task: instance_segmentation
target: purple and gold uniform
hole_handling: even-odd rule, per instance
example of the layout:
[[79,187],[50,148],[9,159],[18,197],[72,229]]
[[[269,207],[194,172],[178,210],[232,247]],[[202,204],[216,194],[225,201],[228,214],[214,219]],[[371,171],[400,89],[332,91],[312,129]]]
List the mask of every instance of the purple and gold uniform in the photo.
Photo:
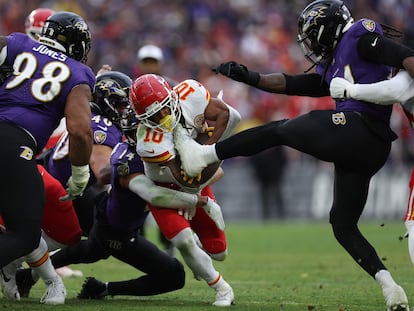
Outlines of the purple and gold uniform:
[[[86,104],[84,95],[88,93],[87,87],[92,92],[95,82],[95,76],[89,67],[80,62],[86,59],[90,44],[90,34],[87,26],[81,17],[73,13],[61,12],[50,25],[44,44],[35,41],[21,33],[14,33],[0,38],[0,62],[3,69],[13,68],[13,73],[3,75],[4,81],[0,86],[0,139],[2,146],[0,161],[2,168],[1,195],[4,199],[0,211],[9,234],[0,237],[1,248],[9,250],[0,255],[0,266],[4,267],[13,260],[28,254],[39,246],[40,232],[45,201],[45,191],[41,176],[36,164],[36,155],[43,149],[52,133],[66,113],[72,118],[76,103],[73,97],[79,95],[79,107],[82,112]],[[57,46],[57,36],[62,37],[58,29],[51,29],[59,23],[69,26],[70,30],[66,29],[66,34],[70,33],[69,37],[65,37],[67,45],[78,44],[83,48],[76,51],[76,55],[60,44],[59,51],[48,46]],[[87,156],[89,149],[77,150],[77,156]],[[80,120],[73,123],[82,126],[83,135],[87,128]],[[77,139],[84,146],[88,145],[87,140]],[[73,91],[78,87],[83,87],[80,92]],[[70,101],[70,108],[67,112],[65,108]],[[76,43],[69,40],[76,38]],[[78,27],[72,27],[74,22]],[[80,36],[70,36],[75,33]]]
[[[326,71],[325,80],[328,85],[334,77],[343,77],[347,79],[352,79],[354,83],[371,83],[387,79],[391,74],[391,67],[386,65],[368,61],[363,59],[355,47],[359,39],[364,35],[368,33],[376,33],[383,35],[382,27],[374,21],[369,19],[362,19],[355,23],[351,27],[343,36],[334,53],[334,60]],[[354,111],[365,112],[377,117],[385,122],[389,122],[392,110],[392,106],[383,106],[350,98],[348,99],[335,102],[337,111]],[[317,72],[322,74],[325,67],[321,65],[317,67]]]
[[14,72],[0,87],[0,120],[13,123],[28,131],[33,137],[37,145],[37,152],[41,151],[64,115],[64,109],[67,96],[73,88],[80,84],[88,84],[92,91],[96,79],[90,68],[60,52],[51,49],[31,39],[26,35],[19,33],[13,33],[7,37],[7,56],[4,64],[14,67]]
[[[48,166],[48,171],[63,184],[64,186],[71,175],[71,165],[68,156],[68,134],[66,131],[59,140],[53,150],[52,154],[49,159]],[[91,125],[93,136],[93,144],[100,145],[106,145],[112,148],[122,140],[122,132],[115,124],[103,116],[92,113],[91,121]]]
[[[109,194],[105,193],[103,199],[99,201],[98,213],[88,237],[75,245],[66,247],[51,257],[54,267],[61,267],[69,264],[80,263],[92,263],[112,256],[140,271],[139,276],[134,279],[124,281],[108,282],[107,289],[107,295],[128,295],[145,296],[159,294],[183,288],[185,281],[185,271],[183,265],[174,257],[170,256],[151,242],[140,235],[139,231],[142,227],[148,214],[145,201],[136,194],[119,184],[119,178],[144,171],[143,164],[136,152],[134,146],[125,142],[119,144],[115,147],[111,156],[111,164],[112,168],[111,183],[112,187]],[[91,298],[86,291],[87,298]]]
[[122,231],[133,231],[142,227],[148,214],[148,209],[146,209],[146,202],[134,193],[127,189],[120,186],[118,180],[120,177],[136,173],[140,173],[144,174],[144,167],[142,161],[135,151],[135,147],[125,142],[117,145],[114,149],[111,156],[111,165],[112,169],[110,194],[107,201],[106,210],[106,217],[110,225]]

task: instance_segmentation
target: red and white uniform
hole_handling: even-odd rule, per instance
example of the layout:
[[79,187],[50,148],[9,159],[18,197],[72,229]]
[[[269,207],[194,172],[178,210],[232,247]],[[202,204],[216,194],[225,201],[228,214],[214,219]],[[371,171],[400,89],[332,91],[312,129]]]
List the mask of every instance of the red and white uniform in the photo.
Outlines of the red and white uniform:
[[412,171],[410,180],[409,185],[409,196],[406,213],[404,218],[404,222],[410,221],[410,222],[414,223],[414,168]]
[[[155,182],[161,185],[178,190],[185,191],[194,192],[194,189],[188,189],[178,184],[171,173],[169,168],[163,164],[173,159],[176,155],[172,132],[160,132],[155,129],[151,129],[141,125],[138,131],[137,152],[141,157],[144,162],[145,170],[145,174]],[[149,208],[161,231],[168,239],[171,239],[184,229],[190,227],[194,230],[200,239],[204,249],[211,254],[217,254],[225,251],[227,247],[225,234],[224,231],[218,229],[216,225],[202,208],[198,208],[196,213],[193,219],[189,221],[182,216],[178,214],[177,210],[157,207],[149,204]],[[178,84],[174,89],[179,93],[180,105],[185,122],[185,127],[191,129],[191,134],[194,139],[200,133],[204,133],[207,127],[204,116],[204,112],[210,100],[210,93],[202,84],[197,81],[189,79]],[[210,186],[207,186],[202,189],[196,189],[196,191],[215,200],[214,195]]]

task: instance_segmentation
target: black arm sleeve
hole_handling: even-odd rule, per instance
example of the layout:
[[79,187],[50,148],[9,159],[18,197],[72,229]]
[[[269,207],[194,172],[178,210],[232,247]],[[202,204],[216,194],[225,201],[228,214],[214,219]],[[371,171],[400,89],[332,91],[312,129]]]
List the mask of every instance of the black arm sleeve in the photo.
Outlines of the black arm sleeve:
[[379,35],[374,33],[370,33],[361,37],[358,41],[357,47],[359,55],[366,61],[387,65],[398,68],[403,69],[402,61],[406,58],[414,55],[414,50],[393,40]]
[[286,83],[286,86],[284,94],[291,95],[318,97],[330,96],[329,88],[326,82],[322,80],[321,75],[314,73],[308,74],[290,75],[284,74]]

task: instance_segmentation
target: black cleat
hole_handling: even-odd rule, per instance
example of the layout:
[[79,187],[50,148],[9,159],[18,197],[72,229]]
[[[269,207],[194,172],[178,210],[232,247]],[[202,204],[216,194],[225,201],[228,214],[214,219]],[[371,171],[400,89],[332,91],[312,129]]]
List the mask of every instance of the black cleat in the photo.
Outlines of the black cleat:
[[20,296],[21,297],[28,297],[31,289],[35,284],[36,283],[33,279],[32,276],[32,272],[30,268],[27,268],[23,269],[18,269],[16,272],[16,282]]
[[98,280],[93,277],[87,277],[82,286],[81,290],[77,296],[78,299],[103,299],[106,295],[107,297],[107,288],[106,284]]

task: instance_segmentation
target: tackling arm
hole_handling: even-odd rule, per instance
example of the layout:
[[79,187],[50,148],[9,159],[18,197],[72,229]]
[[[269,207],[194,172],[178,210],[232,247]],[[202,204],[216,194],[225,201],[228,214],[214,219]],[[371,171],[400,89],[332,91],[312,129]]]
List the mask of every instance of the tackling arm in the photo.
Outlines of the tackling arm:
[[214,72],[219,73],[236,81],[242,82],[268,92],[292,95],[318,97],[329,96],[329,88],[320,75],[315,73],[309,74],[289,75],[282,73],[261,74],[250,70],[245,66],[234,61],[230,61],[219,65],[218,67],[213,69]]
[[330,88],[331,95],[333,98],[341,100],[349,98],[366,101],[382,105],[389,105],[398,102],[402,103],[414,97],[414,80],[407,71],[400,71],[396,76],[389,80],[386,80],[370,84],[354,84],[342,78],[335,78],[331,81]]
[[89,106],[89,100],[91,96],[91,91],[89,86],[81,84],[72,89],[72,90],[68,96],[65,107],[66,126],[69,136],[69,156],[72,167],[72,175],[69,179],[67,185],[67,195],[60,199],[65,200],[70,200],[82,194],[89,180],[89,160],[92,148],[92,135],[90,122],[91,114]]
[[65,108],[66,126],[69,136],[69,157],[72,164],[78,166],[88,165],[92,149],[92,135],[90,122],[91,114],[89,104],[89,100],[91,97],[91,91],[87,85],[78,85],[70,93],[66,102]]
[[196,211],[196,207],[203,208],[219,229],[224,231],[225,225],[220,206],[207,196],[202,196],[198,194],[191,194],[155,185],[153,181],[143,174],[137,174],[121,177],[120,184],[125,187],[125,186],[148,202],[159,207],[175,209],[181,210],[186,207],[186,219],[191,220]]
[[92,151],[89,163],[92,171],[96,178],[98,183],[102,185],[109,184],[110,182],[110,174],[108,175],[105,169],[106,167],[110,166],[109,160],[112,152],[112,148],[106,145],[99,145],[93,144]]
[[128,182],[128,189],[129,189],[149,203],[160,207],[177,209],[188,208],[194,208],[200,205],[205,205],[207,202],[207,197],[205,197],[195,194],[186,193],[163,187],[157,185],[149,178],[143,174],[133,174],[127,177],[123,177],[120,179],[127,179],[122,182],[121,185]]

